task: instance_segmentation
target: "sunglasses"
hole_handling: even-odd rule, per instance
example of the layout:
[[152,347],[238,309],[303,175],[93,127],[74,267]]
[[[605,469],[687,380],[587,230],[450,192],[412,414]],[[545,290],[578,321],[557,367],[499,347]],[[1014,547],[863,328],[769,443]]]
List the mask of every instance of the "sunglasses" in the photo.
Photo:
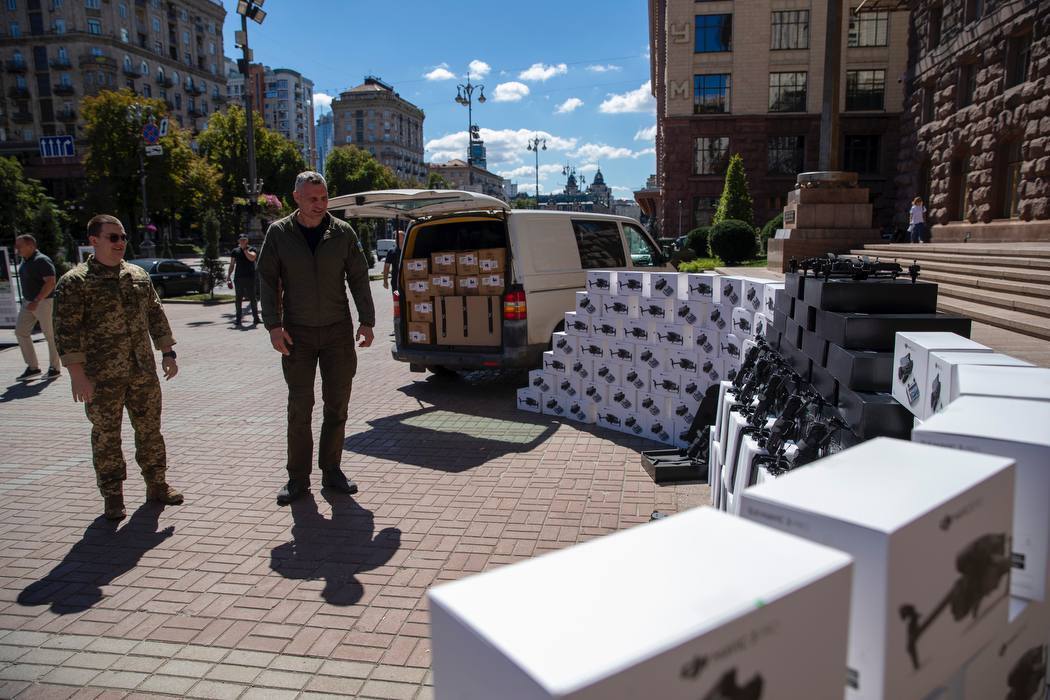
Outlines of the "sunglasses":
[[109,243],[125,242],[128,240],[128,236],[125,234],[119,234],[112,233],[108,234],[99,234],[99,238],[108,239]]

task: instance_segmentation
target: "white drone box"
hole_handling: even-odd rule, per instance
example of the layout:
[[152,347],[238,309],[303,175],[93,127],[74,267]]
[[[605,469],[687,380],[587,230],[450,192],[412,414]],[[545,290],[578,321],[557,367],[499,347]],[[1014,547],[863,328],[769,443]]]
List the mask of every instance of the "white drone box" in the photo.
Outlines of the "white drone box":
[[569,368],[569,374],[580,382],[589,381],[592,376],[594,366],[594,362],[588,357],[584,356],[580,356],[573,359],[572,363]]
[[[590,341],[604,343],[622,338],[624,323],[623,319],[604,317],[591,317],[591,324]],[[585,345],[581,341],[580,346]]]
[[634,366],[638,361],[638,352],[641,346],[633,342],[618,340],[610,340],[607,344],[607,360],[613,362],[626,366]]
[[[650,697],[671,700],[715,698],[832,698],[841,695],[852,566],[848,555],[706,508],[696,508],[652,523],[637,526],[552,553],[434,587],[428,593],[433,654],[434,695],[437,700],[619,700]],[[705,541],[704,556],[681,556]],[[626,600],[632,601],[630,614],[623,613]],[[704,585],[682,585],[693,580]]]
[[633,413],[624,417],[623,423],[621,427],[621,432],[636,437],[646,437],[646,422],[643,416]]
[[926,418],[929,399],[926,391],[928,384],[929,353],[937,351],[944,352],[993,352],[988,347],[953,333],[941,332],[898,332],[895,337],[892,384],[892,396],[921,420]]
[[667,350],[651,345],[641,347],[638,357],[637,367],[647,369],[651,372],[669,370],[670,366],[667,354]]
[[577,359],[587,360],[593,364],[607,357],[607,340],[602,337],[595,337],[579,337],[577,344]]
[[581,399],[566,400],[566,417],[577,422],[588,424],[595,424],[598,408],[592,403]]
[[650,282],[650,273],[646,272],[633,272],[617,271],[616,284],[613,293],[619,295],[632,295],[649,296]]
[[623,322],[621,332],[620,339],[644,345],[652,343],[655,343],[655,336],[652,335],[654,326],[653,322],[647,319],[628,319]]
[[967,396],[985,396],[1014,398],[1045,401],[1050,401],[1050,369],[1042,368],[1008,367],[986,366],[959,366],[956,371],[955,390],[958,397]]
[[785,283],[780,283],[770,282],[765,285],[764,291],[763,312],[767,317],[772,318],[775,310],[775,305],[776,291],[785,289]]
[[675,320],[675,308],[676,300],[668,298],[657,298],[643,298],[639,305],[639,318],[656,324],[665,323],[673,323]]
[[542,356],[543,370],[553,375],[567,375],[573,358],[567,357],[560,353],[556,355],[553,351],[545,351]]
[[608,405],[597,408],[596,419],[597,425],[612,430],[621,431],[625,416],[624,412]]
[[718,300],[715,295],[716,289],[716,279],[719,275],[703,273],[690,273],[686,275],[686,299],[693,301],[710,303],[714,303]]
[[1016,466],[1013,518],[1013,562],[1011,595],[1047,602],[1046,582],[1050,574],[1050,429],[1050,402],[988,397],[961,397],[913,430],[912,441],[944,446],[966,451],[998,455],[1015,460]]
[[622,375],[626,373],[627,368],[622,364],[607,357],[604,359],[594,361],[594,382],[604,383],[608,386],[616,385],[620,384]]
[[649,298],[654,299],[668,299],[672,300],[685,298],[686,289],[684,284],[685,278],[685,274],[674,272],[666,273],[654,273],[650,274],[650,291]]
[[656,340],[654,344],[667,349],[675,349],[693,348],[694,331],[695,329],[691,326],[680,324],[669,323],[665,324],[655,324],[654,329]]
[[674,399],[680,397],[683,380],[680,373],[676,371],[669,371],[663,372],[653,371],[651,374],[650,389],[650,393]]
[[632,413],[637,412],[637,404],[638,392],[635,388],[616,385],[612,385],[607,392],[607,400],[609,405],[624,411]]
[[586,337],[590,335],[590,316],[586,314],[573,311],[574,312],[565,312],[564,319],[564,326],[566,334],[582,337]]
[[752,313],[763,311],[765,300],[765,292],[766,286],[772,281],[758,278],[745,277],[743,284],[743,295],[740,305],[749,309]]
[[590,293],[595,293],[606,296],[614,294],[616,290],[617,276],[617,271],[601,270],[588,270],[586,277],[586,291]]
[[849,630],[849,665],[845,698],[921,699],[944,683],[964,663],[1007,626],[1014,460],[878,437],[743,492],[740,516],[849,553],[856,561]]
[[958,367],[962,365],[982,365],[1028,367],[1034,367],[1031,363],[1003,354],[992,352],[969,353],[965,352],[931,352],[928,366],[926,395],[929,400],[924,404],[925,412],[924,420],[957,398],[957,383]]
[[672,397],[666,395],[639,391],[637,397],[637,414],[647,420],[651,418],[669,418],[671,415]]
[[556,332],[552,334],[552,348],[556,356],[571,358],[576,355],[579,342],[577,336],[569,334],[566,332]]
[[564,416],[566,412],[566,406],[563,397],[554,392],[550,394],[545,394],[541,403],[541,413],[545,415],[550,415],[558,417]]
[[721,276],[716,279],[716,286],[714,303],[719,304],[724,307],[734,307],[739,306],[742,298],[743,290],[743,279],[738,277],[728,276]]
[[541,370],[530,370],[528,376],[528,388],[543,394],[552,393],[556,385],[555,378],[560,376]]
[[608,402],[607,397],[609,393],[610,385],[599,379],[596,378],[589,381],[582,382],[580,386],[581,400],[585,403],[589,403],[601,409],[608,406]]
[[984,700],[989,698],[1014,700],[1022,698],[1035,700],[1046,689],[1048,646],[1050,639],[1050,608],[1045,604],[1012,597],[1009,604],[1009,626],[967,664],[962,673],[961,692],[964,700]]
[[645,429],[644,437],[657,442],[670,445],[674,443],[676,434],[675,421],[672,415],[668,415],[663,417],[655,417],[639,414],[639,420],[643,422]]
[[640,304],[642,300],[640,296],[634,295],[617,295],[605,297],[601,300],[601,315],[602,319],[617,319],[621,321],[628,319],[636,319],[640,317]]
[[672,349],[668,351],[668,360],[671,371],[680,373],[684,375],[694,376],[698,374],[701,362],[699,359],[695,349]]
[[530,387],[526,387],[517,389],[517,408],[521,410],[540,414],[542,405],[543,394],[539,391]]
[[581,382],[572,375],[565,375],[567,376],[555,378],[555,392],[559,397],[563,399],[563,403],[567,404],[569,400],[577,400],[581,398]]
[[628,386],[638,391],[647,391],[651,377],[651,372],[646,365],[637,365],[626,369],[621,379],[624,386]]
[[580,316],[591,317],[600,316],[600,306],[602,296],[595,292],[581,291],[577,291],[575,295],[575,313]]
[[701,328],[706,328],[719,333],[727,333],[732,332],[732,311],[735,307],[716,304],[711,307],[710,312],[701,324]]
[[721,335],[718,331],[706,328],[694,328],[694,347],[701,353],[709,358],[718,358],[721,354]]
[[674,312],[674,318],[675,322],[680,323],[698,328],[703,325],[704,320],[708,318],[713,305],[707,302],[703,302],[692,300],[677,300]]
[[749,308],[743,306],[734,308],[732,316],[732,333],[736,334],[739,338],[746,338],[752,336],[754,332],[753,327],[755,312]]

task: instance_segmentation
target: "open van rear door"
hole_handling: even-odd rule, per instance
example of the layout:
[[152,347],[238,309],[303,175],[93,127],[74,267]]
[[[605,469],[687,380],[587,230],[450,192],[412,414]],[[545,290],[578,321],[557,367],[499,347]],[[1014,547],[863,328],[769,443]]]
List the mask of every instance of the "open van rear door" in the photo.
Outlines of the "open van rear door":
[[328,210],[347,218],[402,218],[414,220],[440,214],[486,211],[509,211],[510,207],[506,202],[491,196],[473,192],[456,190],[419,190],[406,189],[373,191],[338,196],[329,200]]

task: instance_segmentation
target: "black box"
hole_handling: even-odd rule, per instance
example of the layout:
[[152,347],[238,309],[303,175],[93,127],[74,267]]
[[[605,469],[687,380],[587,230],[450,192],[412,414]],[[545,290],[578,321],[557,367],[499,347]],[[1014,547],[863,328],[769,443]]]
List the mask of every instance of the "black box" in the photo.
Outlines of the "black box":
[[814,361],[810,366],[811,374],[811,383],[814,389],[827,401],[832,404],[837,404],[838,396],[838,383],[830,373]]
[[810,368],[812,363],[810,359],[799,349],[786,342],[782,341],[779,353],[793,370],[801,377],[803,381],[809,382],[811,378]]
[[801,348],[803,330],[799,324],[788,318],[783,336],[783,342],[797,349]]
[[847,349],[860,349],[880,351],[893,351],[896,332],[947,332],[970,337],[971,319],[949,314],[860,314],[820,311],[817,315],[816,332],[830,342]]
[[774,294],[775,298],[774,309],[774,314],[779,312],[789,317],[793,315],[794,301],[794,297],[790,296],[785,289],[777,289]]
[[843,386],[857,391],[868,392],[890,392],[892,388],[893,366],[893,353],[861,350],[848,350],[829,342],[828,346],[826,367],[830,374]]
[[792,317],[804,330],[812,332],[816,330],[817,310],[813,307],[809,306],[808,303],[800,300],[795,300],[794,307],[794,313]]
[[[682,450],[668,450],[657,450],[647,453],[642,451],[641,462],[644,470],[648,473],[655,483],[670,483],[688,481],[706,481],[708,477],[708,468],[707,464],[683,457],[680,461],[671,459],[675,453],[681,454]],[[648,458],[646,454],[658,457],[664,457],[666,461],[655,460]]]
[[786,330],[786,325],[789,315],[776,310],[773,315],[773,320],[772,327],[782,332]]
[[917,282],[913,284],[910,279],[871,279],[867,280],[833,279],[827,280],[815,278],[806,281],[806,303],[819,310],[858,313],[929,314],[936,312],[938,285],[930,282]]
[[824,338],[812,332],[804,331],[803,336],[802,349],[804,354],[812,360],[814,364],[822,367],[826,366],[827,359],[828,343]]
[[772,326],[768,326],[765,338],[767,342],[773,350],[777,351],[779,350],[783,334],[781,330],[777,329]]
[[789,272],[785,274],[785,291],[787,295],[796,299],[804,299],[805,286],[807,282],[806,278],[802,277],[800,273],[794,272]]
[[847,388],[839,383],[838,408],[843,418],[858,437],[864,440],[882,436],[910,440],[914,418],[913,414],[893,398],[891,394],[879,392],[858,392]]

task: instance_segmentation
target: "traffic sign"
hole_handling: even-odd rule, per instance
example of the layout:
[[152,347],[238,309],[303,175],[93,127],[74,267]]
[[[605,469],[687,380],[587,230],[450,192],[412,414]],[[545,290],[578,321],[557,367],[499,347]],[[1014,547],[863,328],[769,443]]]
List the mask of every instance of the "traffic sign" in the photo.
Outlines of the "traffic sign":
[[39,151],[42,158],[54,158],[75,157],[76,153],[75,150],[74,137],[71,135],[60,135],[58,136],[47,136],[39,138]]
[[158,156],[163,155],[163,147],[159,145],[147,145],[145,148],[145,156]]
[[168,135],[168,128],[169,122],[167,118],[162,118],[160,121],[159,133],[160,137],[164,137]]
[[159,127],[154,123],[150,122],[145,124],[142,129],[143,140],[148,144],[156,144],[159,138]]

